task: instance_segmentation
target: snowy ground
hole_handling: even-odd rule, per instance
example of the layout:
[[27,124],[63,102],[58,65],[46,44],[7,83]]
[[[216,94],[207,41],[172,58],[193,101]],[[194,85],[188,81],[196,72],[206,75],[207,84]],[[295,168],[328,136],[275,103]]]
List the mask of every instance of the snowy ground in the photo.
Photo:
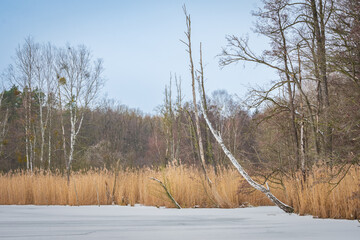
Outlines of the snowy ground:
[[204,239],[208,240],[215,239],[325,239],[360,239],[360,225],[359,221],[339,220],[331,220],[315,219],[310,216],[301,217],[294,214],[290,215],[283,212],[275,207],[265,207],[234,209],[158,209],[153,207],[91,206],[72,207],[66,206],[0,206],[0,239],[99,239],[103,240],[112,239],[122,239],[126,240],[141,239],[171,240],[176,239],[195,240]]

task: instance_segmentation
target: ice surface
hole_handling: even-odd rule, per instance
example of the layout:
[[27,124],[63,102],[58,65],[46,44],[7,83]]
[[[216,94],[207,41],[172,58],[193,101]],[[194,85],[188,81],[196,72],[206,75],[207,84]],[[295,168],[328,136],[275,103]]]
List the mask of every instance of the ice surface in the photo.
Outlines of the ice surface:
[[328,240],[333,239],[360,239],[360,226],[359,221],[319,219],[315,219],[310,216],[298,216],[294,214],[290,215],[283,212],[276,207],[264,207],[233,209],[170,209],[139,206],[135,207],[115,206],[82,206],[78,207],[62,206],[39,206],[24,205],[20,206],[0,206],[0,239],[98,239],[102,240],[113,239],[122,239],[126,240],[141,239],[171,240],[176,239],[188,240],[193,239],[204,239],[208,240],[217,239],[322,239]]

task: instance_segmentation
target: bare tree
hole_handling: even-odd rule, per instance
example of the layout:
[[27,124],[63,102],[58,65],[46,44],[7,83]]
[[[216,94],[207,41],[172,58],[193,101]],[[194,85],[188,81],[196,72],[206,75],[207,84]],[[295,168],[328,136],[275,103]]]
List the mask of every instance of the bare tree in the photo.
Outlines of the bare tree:
[[[239,61],[245,61],[263,64],[278,71],[280,79],[268,90],[253,92],[258,96],[257,105],[267,101],[272,103],[281,110],[277,112],[287,111],[291,117],[291,121],[293,149],[297,166],[300,166],[299,150],[300,146],[298,136],[298,130],[296,112],[296,107],[294,102],[295,94],[294,78],[295,72],[292,63],[291,55],[293,50],[293,46],[290,42],[289,36],[293,27],[297,20],[290,17],[290,13],[287,7],[289,0],[279,0],[275,1],[267,0],[263,1],[264,7],[253,14],[258,18],[255,30],[255,32],[265,36],[270,40],[272,50],[264,51],[263,55],[257,56],[249,47],[246,39],[242,39],[234,36],[227,36],[228,44],[228,49],[223,49],[220,61],[220,66],[225,66],[231,63]],[[284,88],[287,94],[287,103],[283,104],[271,96],[273,91],[280,88]]]
[[[216,187],[208,176],[206,168],[206,163],[201,132],[201,128],[200,124],[199,113],[197,106],[196,93],[196,86],[195,79],[197,78],[195,69],[193,61],[192,53],[191,36],[191,19],[189,14],[187,12],[184,4],[183,8],[186,19],[187,30],[185,33],[187,41],[182,41],[187,47],[186,51],[188,52],[189,56],[189,60],[190,64],[189,64],[192,82],[192,96],[195,119],[196,133],[197,141],[201,163],[204,174],[205,180],[210,188],[213,196],[215,200],[214,200],[208,195],[211,200],[217,205],[222,206],[228,206],[228,203],[225,202],[219,194]],[[202,55],[200,58],[201,68],[200,72],[201,72],[203,78]],[[200,48],[201,50],[201,43]]]
[[[71,164],[74,158],[74,154],[76,139],[82,126],[85,112],[94,100],[103,84],[104,81],[101,75],[103,70],[102,64],[102,60],[98,59],[92,63],[91,52],[84,46],[82,45],[75,48],[71,46],[68,46],[64,49],[60,49],[57,61],[58,80],[60,84],[59,89],[59,96],[62,100],[61,107],[67,109],[69,113],[70,130],[69,139],[69,152],[66,160],[66,165],[68,181],[70,181]],[[64,125],[62,127],[64,130]]]
[[[260,55],[256,54],[248,45],[248,39],[231,36],[227,36],[228,46],[221,52],[220,66],[224,66],[241,61],[261,64],[278,71],[280,78],[269,90],[253,91],[257,97],[257,105],[266,102],[270,102],[278,109],[277,113],[286,111],[290,112],[295,157],[297,161],[297,166],[300,167],[304,156],[302,152],[304,148],[299,132],[299,117],[308,119],[313,137],[317,160],[321,150],[320,141],[322,135],[322,149],[326,157],[330,156],[332,151],[332,128],[329,114],[330,104],[328,89],[327,46],[326,35],[329,19],[333,12],[333,1],[311,0],[294,1],[284,0],[271,1],[263,0],[264,8],[253,14],[259,18],[255,31],[270,39],[271,50],[266,50]],[[317,109],[303,86],[304,79],[311,83],[316,82],[317,88]],[[287,104],[283,104],[272,96],[272,92],[277,89],[286,89],[287,95]],[[295,103],[296,91],[300,94],[307,113],[306,117],[302,113],[298,114],[300,109]],[[282,100],[285,98],[277,98]]]
[[50,167],[51,159],[51,131],[49,127],[51,119],[51,115],[53,100],[51,99],[54,91],[55,91],[55,82],[56,78],[54,61],[56,52],[55,48],[50,44],[41,45],[37,59],[35,63],[35,75],[34,86],[37,91],[37,102],[39,109],[39,117],[40,141],[40,151],[39,156],[40,164],[42,165],[44,161],[45,131],[47,128],[49,132],[48,141],[49,152],[48,155],[48,167]]
[[163,105],[161,110],[163,123],[164,133],[166,137],[166,141],[165,164],[170,163],[168,162],[172,163],[175,159],[176,146],[175,145],[174,126],[175,118],[174,109],[174,105],[172,101],[172,76],[170,73],[170,79],[169,86],[165,86],[164,95],[165,99],[164,100],[164,105]]
[[[4,140],[6,135],[7,129],[8,118],[9,112],[8,108],[6,108],[5,113],[0,119],[0,156],[2,156],[3,152]],[[0,86],[0,110],[1,112],[2,105],[2,101],[4,97],[5,89],[3,86]]]
[[33,87],[35,76],[36,61],[38,60],[40,46],[30,37],[25,39],[25,43],[21,47],[19,46],[16,51],[15,65],[10,65],[8,69],[8,77],[11,83],[19,85],[22,89],[22,98],[25,118],[23,123],[25,132],[25,149],[27,168],[28,170],[32,171],[35,155],[35,151],[36,137],[34,123],[32,116],[33,100]]
[[166,160],[165,163],[173,163],[180,164],[179,154],[180,150],[181,136],[182,134],[180,130],[180,122],[182,107],[182,101],[183,97],[181,91],[181,78],[178,78],[176,74],[174,76],[176,88],[176,94],[175,102],[172,98],[172,86],[173,78],[171,73],[169,85],[165,85],[164,98],[165,96],[164,103],[161,107],[160,111],[162,118],[164,133],[166,137],[166,149],[165,156]]
[[[201,105],[204,117],[207,124],[212,134],[218,143],[221,147],[223,151],[229,159],[234,166],[238,171],[252,187],[262,192],[275,204],[281,209],[286,212],[291,214],[294,210],[293,208],[289,206],[282,202],[273,195],[270,191],[270,190],[259,184],[252,179],[243,168],[235,158],[232,153],[228,150],[224,143],[222,138],[220,132],[216,132],[211,123],[209,119],[205,110],[203,101],[201,101]],[[204,83],[201,83],[201,79],[203,79],[204,78],[200,78],[199,85],[199,92],[202,96],[201,90],[202,92],[202,87],[200,86]]]
[[355,84],[354,85],[360,88],[360,20],[360,2],[351,0],[337,0],[335,3],[335,9],[333,17],[330,24],[331,34],[330,62],[330,67],[339,72]]
[[327,65],[326,42],[326,38],[327,24],[329,19],[333,13],[333,8],[334,0],[327,1],[317,0],[307,0],[311,7],[311,12],[312,14],[308,21],[312,24],[312,28],[314,35],[314,39],[316,42],[315,47],[317,56],[315,58],[317,61],[318,66],[313,66],[319,70],[318,83],[319,81],[319,88],[318,92],[319,96],[319,106],[323,113],[323,119],[325,127],[325,130],[323,134],[324,138],[324,150],[325,156],[330,156],[332,153],[332,128],[330,124],[330,118],[329,114],[330,108],[329,92],[328,87],[328,72]]
[[186,45],[187,49],[186,51],[187,51],[189,55],[191,79],[192,79],[192,96],[194,112],[195,116],[196,134],[197,135],[200,158],[204,172],[205,177],[209,184],[211,185],[212,183],[210,179],[208,178],[205,167],[206,167],[206,163],[205,158],[203,144],[200,125],[199,114],[197,107],[196,93],[195,78],[195,69],[193,61],[192,53],[191,38],[191,20],[190,16],[187,12],[185,6],[183,6],[184,13],[186,18],[186,22],[187,30],[185,33],[187,40],[188,41],[181,41]]
[[[203,114],[206,122],[212,134],[221,147],[223,151],[230,160],[231,162],[251,186],[258,190],[262,192],[274,203],[280,208],[286,212],[291,213],[293,212],[293,208],[283,203],[278,199],[267,189],[263,186],[255,182],[247,173],[242,167],[231,153],[226,147],[219,132],[216,132],[211,123],[208,117],[204,106],[206,101],[204,89],[204,74],[202,60],[202,55],[201,44],[200,47],[200,70],[197,72],[201,75],[197,77],[199,88],[199,93],[202,98],[200,101]],[[225,57],[222,62],[226,65],[239,60],[246,60],[250,61],[263,63],[272,66],[277,69],[281,71],[281,67],[276,66],[261,59],[256,57],[247,46],[247,44],[243,45],[235,43],[242,43],[237,38],[233,38],[229,40],[232,46],[239,48],[241,52],[236,52],[235,55],[227,52],[224,50],[223,54]],[[185,32],[187,38],[187,42],[183,42],[187,47],[187,51],[189,54],[190,66],[190,70],[192,78],[193,102],[195,110],[197,132],[199,141],[199,145],[202,144],[200,128],[198,116],[196,97],[195,74],[194,66],[192,57],[191,40],[191,22],[190,17],[187,13],[184,6],[184,11],[186,18],[187,28],[187,32]],[[203,166],[205,166],[205,162],[203,149],[200,147],[200,154]],[[209,178],[207,178],[210,186],[213,190],[212,183]],[[282,72],[286,71],[287,70],[283,70]],[[206,177],[206,170],[205,175]]]

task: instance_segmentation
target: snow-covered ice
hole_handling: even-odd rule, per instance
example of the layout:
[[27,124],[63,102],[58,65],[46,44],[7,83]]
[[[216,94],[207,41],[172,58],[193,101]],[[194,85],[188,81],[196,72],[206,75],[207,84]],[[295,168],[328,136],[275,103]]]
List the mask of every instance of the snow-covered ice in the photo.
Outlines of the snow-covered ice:
[[283,212],[276,207],[264,207],[233,209],[172,209],[138,206],[134,207],[116,206],[82,206],[78,207],[62,206],[41,206],[23,205],[21,206],[0,206],[0,239],[100,239],[104,240],[111,239],[122,239],[126,240],[137,239],[148,239],[165,240],[182,239],[188,240],[193,239],[204,239],[208,240],[217,239],[322,239],[328,240],[333,239],[360,239],[360,223],[357,221],[343,220],[315,219],[310,216],[298,216],[294,214],[289,215]]

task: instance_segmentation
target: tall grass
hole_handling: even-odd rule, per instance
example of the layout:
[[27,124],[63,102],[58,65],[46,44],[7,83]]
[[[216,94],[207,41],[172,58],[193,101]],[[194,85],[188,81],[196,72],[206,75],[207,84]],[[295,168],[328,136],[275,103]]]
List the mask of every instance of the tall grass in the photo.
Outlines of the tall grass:
[[[330,170],[330,169],[318,167],[313,169],[310,173],[310,175],[305,183],[301,179],[300,174],[295,178],[298,179],[285,182],[286,189],[286,193],[288,197],[288,203],[292,205],[297,213],[301,215],[310,214],[322,218],[335,218],[360,219],[360,166],[346,166],[347,170],[345,173],[337,168]],[[340,174],[336,177],[329,179],[329,176],[340,172]]]
[[[0,204],[69,205],[100,205],[110,204],[129,205],[140,204],[152,206],[159,206],[174,207],[161,186],[149,177],[154,177],[161,180],[167,187],[178,203],[183,207],[235,207],[251,205],[256,206],[273,205],[260,191],[254,191],[234,169],[220,169],[217,175],[209,168],[209,176],[214,183],[221,198],[221,203],[213,197],[212,192],[205,180],[201,171],[194,167],[186,167],[182,166],[174,167],[170,166],[161,170],[157,170],[146,168],[135,170],[119,170],[115,192],[113,188],[115,176],[113,172],[105,170],[90,171],[86,173],[72,173],[70,185],[60,173],[52,173],[41,171],[34,173],[18,171],[0,175]],[[305,184],[300,175],[294,179],[284,179],[282,187],[269,183],[270,190],[283,201],[293,206],[296,212],[303,215],[308,214],[323,218],[336,218],[359,219],[360,215],[360,167],[352,167],[336,188],[330,191],[333,185],[326,181],[328,173],[325,168],[316,168],[311,171]],[[332,181],[339,180],[340,176]]]

